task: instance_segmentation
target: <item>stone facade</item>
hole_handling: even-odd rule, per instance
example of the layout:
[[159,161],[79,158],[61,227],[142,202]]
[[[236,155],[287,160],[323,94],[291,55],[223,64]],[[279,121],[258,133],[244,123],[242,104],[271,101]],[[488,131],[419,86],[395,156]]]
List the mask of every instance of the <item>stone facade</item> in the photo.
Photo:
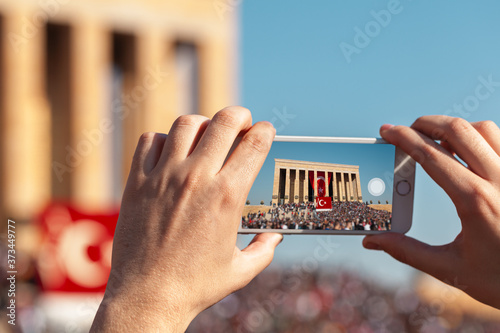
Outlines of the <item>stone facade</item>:
[[[272,204],[287,203],[298,203],[312,201],[318,196],[331,197],[333,201],[357,201],[362,202],[362,194],[360,182],[359,166],[327,163],[312,162],[282,159],[275,159],[275,165],[273,189]],[[323,195],[318,195],[318,186],[311,186],[309,179],[313,180],[313,184],[317,184],[318,173],[325,173],[326,193]]]
[[41,1],[31,0],[0,1],[0,215],[3,221],[8,217],[21,221],[32,221],[47,203],[55,200],[72,203],[89,210],[117,207],[130,166],[135,147],[141,133],[150,131],[166,133],[179,114],[196,113],[210,117],[224,106],[237,104],[237,61],[238,11],[235,5],[220,1],[198,0],[131,0],[127,1],[99,0],[74,1],[60,0]]

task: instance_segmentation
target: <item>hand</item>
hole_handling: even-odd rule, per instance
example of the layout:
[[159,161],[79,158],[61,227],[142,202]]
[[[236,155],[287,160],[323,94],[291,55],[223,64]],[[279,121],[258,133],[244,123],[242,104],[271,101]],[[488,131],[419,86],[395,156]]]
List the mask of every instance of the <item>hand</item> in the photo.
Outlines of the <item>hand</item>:
[[[452,243],[441,246],[431,246],[404,235],[391,233],[367,236],[363,241],[364,246],[369,249],[383,250],[398,260],[435,277],[444,282],[463,286],[464,291],[481,302],[500,308],[500,220],[500,130],[492,121],[469,123],[463,119],[444,116],[426,116],[418,119],[411,127],[384,125],[381,129],[381,136],[390,143],[400,147],[417,161],[437,184],[441,186],[450,197],[455,205],[462,224],[462,230]],[[467,167],[460,163],[454,156],[460,157],[466,163]],[[441,140],[440,144],[433,140]]]
[[[238,228],[245,200],[271,146],[275,131],[270,123],[260,122],[253,125],[250,112],[242,107],[229,107],[217,113],[211,121],[205,117],[192,115],[178,118],[167,135],[146,132],[140,139],[133,160],[123,199],[114,239],[111,272],[104,298],[93,324],[92,331],[142,332],[149,331],[185,331],[190,322],[198,313],[247,284],[271,262],[275,248],[283,238],[278,234],[261,234],[256,236],[247,248],[240,250],[235,246]],[[231,148],[239,134],[243,138],[228,157]]]

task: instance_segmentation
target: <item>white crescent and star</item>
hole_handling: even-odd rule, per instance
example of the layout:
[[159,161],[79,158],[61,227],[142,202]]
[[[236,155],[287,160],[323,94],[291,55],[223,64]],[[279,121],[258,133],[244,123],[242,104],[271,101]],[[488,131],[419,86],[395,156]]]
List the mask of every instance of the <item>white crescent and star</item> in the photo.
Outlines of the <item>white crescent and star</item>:
[[319,206],[323,206],[326,205],[326,201],[325,201],[321,199],[321,200],[318,201],[319,205]]

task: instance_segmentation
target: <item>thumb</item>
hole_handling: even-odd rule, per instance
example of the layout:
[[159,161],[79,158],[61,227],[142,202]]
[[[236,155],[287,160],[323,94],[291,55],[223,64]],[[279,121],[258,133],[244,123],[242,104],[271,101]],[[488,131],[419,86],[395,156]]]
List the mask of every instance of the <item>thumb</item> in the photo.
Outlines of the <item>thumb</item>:
[[239,254],[233,263],[235,272],[236,275],[241,282],[241,287],[249,283],[252,279],[269,265],[273,258],[275,249],[281,242],[283,238],[282,234],[272,233],[263,233],[255,236],[248,246],[239,252]]
[[366,236],[363,240],[363,246],[367,249],[378,250],[382,250],[390,255],[394,258],[399,261],[431,275],[441,280],[452,274],[453,261],[456,260],[456,255],[452,253],[450,245],[438,246],[432,246],[400,233],[389,232],[375,235]]

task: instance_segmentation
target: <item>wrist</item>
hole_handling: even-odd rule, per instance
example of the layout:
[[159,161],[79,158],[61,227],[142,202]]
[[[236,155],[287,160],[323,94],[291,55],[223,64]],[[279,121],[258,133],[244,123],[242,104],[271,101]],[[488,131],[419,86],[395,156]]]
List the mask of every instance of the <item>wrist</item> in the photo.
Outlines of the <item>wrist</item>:
[[115,296],[109,296],[105,295],[100,305],[91,328],[90,332],[185,332],[190,322],[193,318],[188,318],[180,309],[165,305],[153,298],[146,298],[138,295],[135,297],[123,295]]

